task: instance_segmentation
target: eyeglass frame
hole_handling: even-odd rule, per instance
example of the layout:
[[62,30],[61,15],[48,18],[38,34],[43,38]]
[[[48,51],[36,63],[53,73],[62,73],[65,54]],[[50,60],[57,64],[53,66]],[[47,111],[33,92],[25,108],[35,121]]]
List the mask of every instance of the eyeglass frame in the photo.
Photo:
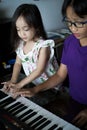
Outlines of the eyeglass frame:
[[[87,24],[87,21],[82,22],[78,22],[77,20],[77,22],[73,22],[66,19],[66,17],[64,17],[62,21],[65,22],[68,27],[71,27],[73,25],[77,28],[83,28],[84,25]],[[77,27],[79,26],[75,24],[78,23],[82,25],[81,27]],[[70,25],[68,25],[69,22]]]

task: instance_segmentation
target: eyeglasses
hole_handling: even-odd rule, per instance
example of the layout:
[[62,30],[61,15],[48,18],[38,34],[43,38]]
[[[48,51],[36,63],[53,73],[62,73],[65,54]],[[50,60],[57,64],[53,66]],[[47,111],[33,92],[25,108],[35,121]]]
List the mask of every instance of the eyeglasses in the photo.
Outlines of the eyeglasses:
[[87,21],[81,22],[77,22],[79,21],[75,22],[70,21],[65,17],[64,16],[63,21],[68,27],[71,27],[73,25],[78,28],[83,28],[86,23],[87,25]]

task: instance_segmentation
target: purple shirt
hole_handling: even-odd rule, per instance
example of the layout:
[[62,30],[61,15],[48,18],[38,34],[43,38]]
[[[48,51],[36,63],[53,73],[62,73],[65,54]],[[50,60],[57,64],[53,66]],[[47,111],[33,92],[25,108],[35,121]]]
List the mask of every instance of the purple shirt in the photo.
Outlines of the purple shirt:
[[71,35],[65,40],[64,45],[63,52],[62,56],[61,63],[67,65],[68,72],[69,78],[70,88],[69,86],[70,90],[70,95],[71,95],[73,99],[83,104],[87,104],[87,46],[81,47],[83,46],[80,46],[79,40],[74,37],[74,35]]

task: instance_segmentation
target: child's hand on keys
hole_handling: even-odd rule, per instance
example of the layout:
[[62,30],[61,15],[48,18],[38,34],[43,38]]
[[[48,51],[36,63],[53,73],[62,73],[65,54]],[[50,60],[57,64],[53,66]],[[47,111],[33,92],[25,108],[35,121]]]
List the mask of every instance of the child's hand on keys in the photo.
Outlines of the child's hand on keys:
[[6,81],[8,82],[4,82],[0,83],[3,84],[2,92],[3,90],[5,93],[9,92],[11,87],[12,87],[12,85],[11,81]]

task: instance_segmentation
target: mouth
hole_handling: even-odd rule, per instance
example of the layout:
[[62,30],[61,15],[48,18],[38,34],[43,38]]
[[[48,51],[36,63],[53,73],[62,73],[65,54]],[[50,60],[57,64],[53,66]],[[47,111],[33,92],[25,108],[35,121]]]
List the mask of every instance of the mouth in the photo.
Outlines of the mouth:
[[28,38],[23,38],[21,39],[26,40]]
[[75,38],[76,37],[80,37],[80,34],[76,33],[74,33]]

